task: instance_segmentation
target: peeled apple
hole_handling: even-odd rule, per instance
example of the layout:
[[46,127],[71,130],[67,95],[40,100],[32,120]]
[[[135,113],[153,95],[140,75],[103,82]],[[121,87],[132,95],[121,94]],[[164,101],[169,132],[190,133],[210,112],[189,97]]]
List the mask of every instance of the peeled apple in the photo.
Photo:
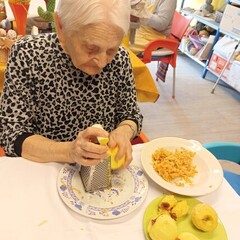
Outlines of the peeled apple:
[[176,239],[177,240],[201,240],[193,234],[189,232],[183,232],[181,233],[180,233]]
[[151,239],[152,240],[175,240],[177,236],[177,226],[175,220],[174,220],[168,215],[160,215],[155,219],[150,221],[150,222],[148,226],[148,233]]
[[[116,161],[116,156],[118,152],[119,148],[117,147],[111,149],[109,149],[108,152],[110,156],[111,165],[111,169],[114,170],[116,170],[123,166],[125,162],[125,154],[121,159],[117,160]],[[107,145],[108,141],[109,143],[109,138],[107,137],[97,137],[98,141],[100,145]],[[103,129],[101,125],[100,124],[96,124],[92,126],[94,127],[101,128]]]
[[119,149],[117,148],[119,147],[114,147],[116,148],[110,149],[111,153],[111,169],[114,170],[118,169],[124,165],[125,161],[125,154],[121,159],[117,160],[115,159],[116,155],[117,154]]
[[194,206],[191,213],[191,218],[192,222],[196,228],[205,232],[209,232],[214,230],[218,225],[218,216],[215,210],[210,206],[206,204],[202,203],[201,203]]

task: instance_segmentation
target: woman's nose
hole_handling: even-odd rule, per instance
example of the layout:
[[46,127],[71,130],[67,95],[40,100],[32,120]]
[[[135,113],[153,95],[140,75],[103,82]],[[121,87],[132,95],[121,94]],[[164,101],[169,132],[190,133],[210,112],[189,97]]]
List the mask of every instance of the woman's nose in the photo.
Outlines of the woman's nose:
[[99,66],[97,67],[104,68],[107,64],[108,62],[107,55],[106,53],[100,53],[102,54],[98,54],[98,56],[94,59],[96,64]]

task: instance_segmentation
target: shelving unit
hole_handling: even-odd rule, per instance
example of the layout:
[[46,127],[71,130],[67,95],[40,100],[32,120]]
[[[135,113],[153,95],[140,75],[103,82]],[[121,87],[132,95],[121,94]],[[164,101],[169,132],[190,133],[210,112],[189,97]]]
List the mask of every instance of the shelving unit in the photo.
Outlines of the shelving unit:
[[[185,54],[203,67],[202,78],[205,78],[208,71],[209,71],[215,75],[217,77],[219,77],[219,75],[215,73],[215,72],[208,68],[208,65],[211,58],[213,52],[213,48],[219,39],[219,37],[225,35],[229,36],[234,39],[238,41],[239,41],[239,38],[232,34],[227,32],[220,29],[220,23],[215,22],[213,19],[211,19],[197,15],[197,14],[190,11],[184,10],[184,4],[185,0],[182,0],[180,12],[185,15],[191,17],[195,20],[204,24],[216,30],[216,34],[215,35],[213,44],[207,59],[206,61],[201,61],[197,58],[191,55],[187,52],[182,52]],[[230,3],[234,3],[238,5],[240,5],[240,0],[227,0],[226,3],[226,4]],[[225,82],[227,82],[223,79],[220,80],[222,80]]]
[[[216,34],[214,39],[213,46],[215,45],[215,44],[218,40],[220,35],[219,24],[220,23],[214,22],[216,21],[210,19],[210,20],[204,17],[202,17],[196,14],[189,11],[183,10],[182,8],[181,13],[183,14],[193,18],[194,19],[216,30]],[[199,64],[204,67],[202,75],[203,78],[205,78],[207,71],[207,62],[209,61],[201,61],[197,58],[191,55],[186,52],[184,52],[184,53]],[[208,57],[208,59],[210,59],[212,52],[212,48]]]

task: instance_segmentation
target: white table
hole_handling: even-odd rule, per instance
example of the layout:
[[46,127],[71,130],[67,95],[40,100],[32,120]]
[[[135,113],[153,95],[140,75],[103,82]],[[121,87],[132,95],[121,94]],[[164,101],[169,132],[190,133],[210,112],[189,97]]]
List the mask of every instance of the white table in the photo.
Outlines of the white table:
[[[82,216],[68,208],[59,197],[56,186],[57,177],[59,172],[63,165],[58,163],[47,163],[47,164],[31,162],[22,158],[13,158],[1,157],[0,160],[0,225],[0,239],[3,240],[67,240],[123,240],[131,239],[144,240],[143,227],[142,221],[144,212],[148,204],[163,193],[168,193],[148,178],[149,182],[149,191],[146,199],[140,207],[128,215],[121,218],[110,220],[95,220]],[[214,192],[206,196],[198,197],[199,200],[212,205],[216,210],[220,218],[226,229],[229,240],[239,240],[240,198],[231,187],[224,178],[222,185]],[[140,159],[141,151],[143,144],[133,146],[134,159],[133,164],[141,166]]]

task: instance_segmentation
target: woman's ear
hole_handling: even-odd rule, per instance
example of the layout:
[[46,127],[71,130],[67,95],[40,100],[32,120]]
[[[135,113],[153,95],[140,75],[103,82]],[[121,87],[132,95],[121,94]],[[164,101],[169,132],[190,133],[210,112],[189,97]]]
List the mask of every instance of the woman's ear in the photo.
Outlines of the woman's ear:
[[55,28],[58,35],[58,36],[60,42],[64,42],[64,37],[62,29],[62,24],[60,19],[56,11],[54,14],[54,16]]

